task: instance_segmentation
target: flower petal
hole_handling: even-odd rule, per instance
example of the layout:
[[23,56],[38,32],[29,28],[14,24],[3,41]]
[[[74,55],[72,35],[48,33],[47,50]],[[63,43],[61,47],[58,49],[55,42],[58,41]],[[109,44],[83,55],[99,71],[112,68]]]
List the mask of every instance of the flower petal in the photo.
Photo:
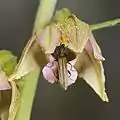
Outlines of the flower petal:
[[85,50],[84,55],[82,59],[82,68],[80,72],[79,70],[79,77],[82,77],[94,90],[100,97],[102,100],[108,102],[108,98],[106,93],[105,90],[105,81],[104,70],[102,64],[102,62],[94,58],[94,55],[90,52],[87,51],[87,53]]
[[69,39],[69,41],[68,48],[75,52],[76,53],[80,53],[82,52],[89,37],[90,29],[89,25],[85,23],[84,22],[79,20],[76,16],[72,14],[72,15],[68,17],[64,23],[61,23],[64,25],[60,25],[61,30],[62,28],[62,33],[66,35]]
[[64,88],[66,91],[68,87],[69,86],[74,83],[75,83],[75,82],[77,78],[77,72],[73,66],[73,64],[76,62],[73,60],[68,62],[70,63],[67,63],[67,60],[64,56],[63,58],[59,58],[58,61],[58,70],[59,82],[62,88]]
[[10,75],[9,80],[10,81],[12,81],[16,79],[22,79],[20,78],[28,74],[32,71],[33,71],[37,69],[42,69],[48,62],[48,60],[46,54],[44,53],[39,45],[36,40],[36,36],[31,36],[33,37],[29,40],[22,53],[22,56],[17,65],[14,72],[12,72],[14,73]]
[[74,66],[78,73],[81,72],[82,66],[83,66],[84,56],[84,52],[77,54],[76,57]]
[[55,75],[57,72],[57,62],[53,61],[55,62],[49,63],[44,67],[42,71],[43,73],[44,78],[48,81],[48,82],[53,83],[56,81],[57,81],[57,79]]
[[69,86],[74,83],[75,83],[76,80],[78,75],[76,70],[73,65],[74,65],[74,64],[76,60],[73,60],[68,63],[70,64],[67,64],[67,68],[69,72],[68,75],[69,73],[68,78],[68,86]]
[[0,90],[4,90],[11,89],[11,87],[8,81],[8,79],[4,72],[2,71],[0,71]]
[[58,47],[60,43],[59,44],[60,40],[60,35],[61,35],[59,30],[57,28],[55,24],[52,24],[43,29],[39,35],[38,39],[37,40],[44,52],[47,54],[53,53],[57,45]]
[[93,32],[90,32],[90,36],[89,39],[86,44],[85,49],[88,51],[93,52],[94,55],[96,59],[101,60],[102,60],[102,61],[106,59],[102,56],[100,48],[97,43],[92,33]]

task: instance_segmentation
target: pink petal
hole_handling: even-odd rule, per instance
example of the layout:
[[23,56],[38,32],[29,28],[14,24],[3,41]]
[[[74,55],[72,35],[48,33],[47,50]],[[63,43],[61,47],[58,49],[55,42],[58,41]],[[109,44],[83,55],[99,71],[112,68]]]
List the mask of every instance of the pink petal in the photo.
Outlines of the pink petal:
[[74,83],[75,83],[76,80],[78,75],[76,69],[72,66],[75,64],[76,60],[75,58],[74,60],[70,61],[68,65],[67,63],[67,68],[70,73],[68,73],[68,77],[69,75],[68,80],[68,86],[69,86]]
[[77,60],[77,58],[76,58],[71,61],[68,62],[73,66],[74,66]]
[[1,71],[0,74],[0,90],[4,90],[11,89],[11,87],[8,81],[8,79],[4,72]]
[[89,39],[86,44],[85,49],[89,52],[93,52],[94,55],[96,59],[104,61],[102,60],[106,60],[105,59],[102,55],[101,50],[96,41],[92,33],[90,33],[90,35]]
[[55,62],[49,63],[44,67],[42,71],[43,73],[44,78],[48,81],[48,82],[53,83],[56,81],[57,81],[57,79],[55,75],[57,72],[57,62],[53,61]]
[[[50,54],[49,59],[50,63],[49,63],[44,67],[42,71],[43,73],[44,78],[48,81],[48,82],[53,83],[58,80],[56,77],[57,74],[58,64],[52,56]],[[73,60],[68,63],[67,64],[67,68],[69,72],[68,73],[68,86],[69,86],[74,83],[75,83],[75,82],[77,78],[77,74],[78,76],[76,69],[72,66],[75,64],[76,60],[75,58],[74,60]]]
[[86,44],[85,49],[88,51],[93,52],[93,48],[89,39]]

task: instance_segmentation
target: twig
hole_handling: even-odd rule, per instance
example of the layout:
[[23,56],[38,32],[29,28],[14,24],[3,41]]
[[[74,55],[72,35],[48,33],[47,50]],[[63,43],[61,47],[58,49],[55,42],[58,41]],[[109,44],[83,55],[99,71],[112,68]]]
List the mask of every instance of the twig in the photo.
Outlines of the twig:
[[93,30],[97,30],[108,27],[112,27],[118,24],[120,24],[120,18],[117,19],[108,21],[96,24],[91,25],[91,29]]

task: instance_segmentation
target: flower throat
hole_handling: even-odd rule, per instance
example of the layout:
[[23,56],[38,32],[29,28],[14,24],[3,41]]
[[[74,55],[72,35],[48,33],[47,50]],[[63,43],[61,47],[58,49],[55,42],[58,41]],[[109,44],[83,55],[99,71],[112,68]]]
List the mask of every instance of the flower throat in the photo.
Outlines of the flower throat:
[[57,77],[59,82],[62,87],[66,90],[68,85],[68,77],[70,76],[68,76],[70,73],[68,69],[67,68],[67,63],[75,58],[75,56],[73,52],[66,47],[65,46],[63,43],[62,45],[61,45],[57,47],[56,48],[53,54],[52,55],[56,60],[58,63]]

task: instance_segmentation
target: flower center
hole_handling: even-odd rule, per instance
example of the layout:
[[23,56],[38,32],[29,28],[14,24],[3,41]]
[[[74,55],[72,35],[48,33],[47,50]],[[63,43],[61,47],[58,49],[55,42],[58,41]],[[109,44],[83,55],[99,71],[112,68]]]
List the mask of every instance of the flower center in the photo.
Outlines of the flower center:
[[[68,78],[70,78],[71,74],[69,70],[67,68],[67,63],[70,63],[68,62],[74,59],[75,59],[76,55],[75,57],[75,53],[66,47],[65,46],[64,44],[59,45],[61,46],[57,46],[53,54],[52,55],[56,60],[58,64],[58,68],[56,77],[57,77],[61,86],[66,90],[68,86]],[[69,77],[68,75],[69,73]]]
[[76,56],[74,52],[68,48],[64,46],[66,45],[63,44],[61,45],[56,47],[55,52],[54,50],[54,54],[53,52],[52,55],[58,62],[59,57],[60,58],[66,57],[67,61],[70,61],[76,58]]
[[67,46],[69,42],[69,38],[66,36],[62,34],[61,37],[60,42],[61,46],[63,43],[66,47]]

